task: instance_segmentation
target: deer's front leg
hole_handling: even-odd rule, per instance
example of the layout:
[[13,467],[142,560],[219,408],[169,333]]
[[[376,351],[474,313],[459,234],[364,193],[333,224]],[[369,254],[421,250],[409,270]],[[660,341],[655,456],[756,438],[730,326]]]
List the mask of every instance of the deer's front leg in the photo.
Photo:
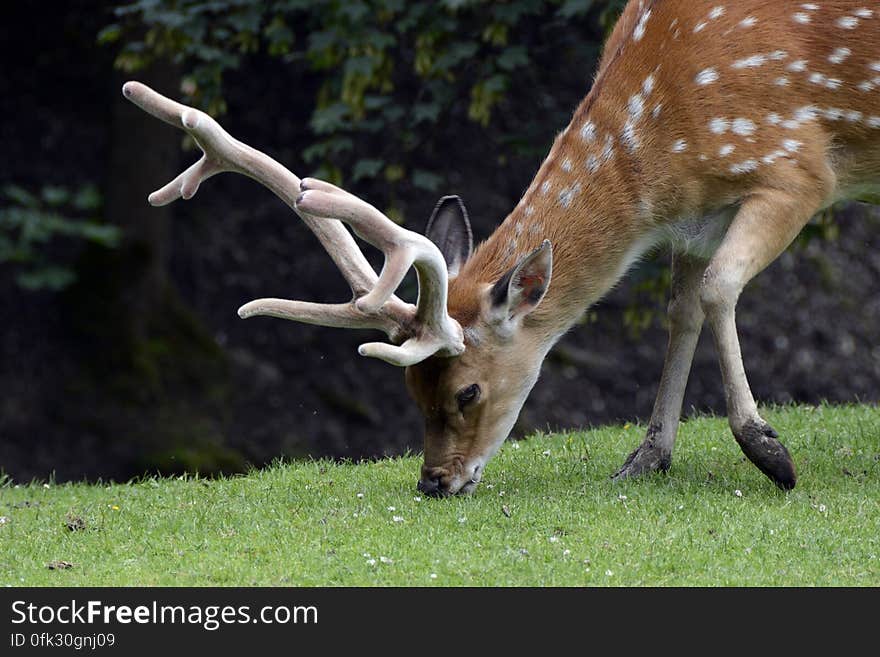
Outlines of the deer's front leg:
[[821,186],[814,183],[812,191],[805,186],[796,193],[768,190],[754,195],[742,205],[724,240],[707,268],[700,295],[701,303],[714,336],[723,378],[730,427],[743,452],[756,466],[784,490],[794,488],[796,481],[795,466],[787,450],[772,427],[759,415],[744,369],[735,321],[735,306],[744,285],[782,252],[821,205]]
[[672,277],[668,310],[669,330],[669,341],[660,383],[646,437],[637,449],[631,453],[613,479],[621,479],[656,471],[665,471],[669,469],[685,391],[695,350],[705,317],[700,302],[700,286],[706,266],[706,261],[688,256],[675,254],[672,263]]

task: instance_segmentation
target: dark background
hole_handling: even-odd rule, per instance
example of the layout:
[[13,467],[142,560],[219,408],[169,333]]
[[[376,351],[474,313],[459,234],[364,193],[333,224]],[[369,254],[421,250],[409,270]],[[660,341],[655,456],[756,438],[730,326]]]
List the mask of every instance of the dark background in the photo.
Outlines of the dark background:
[[[144,199],[196,157],[182,148],[181,134],[127,106],[119,91],[125,78],[141,79],[167,95],[182,99],[181,78],[191,68],[186,58],[156,58],[140,71],[126,74],[113,65],[125,45],[143,36],[143,25],[133,18],[118,41],[98,46],[95,35],[116,19],[112,3],[71,2],[54,4],[15,3],[0,24],[0,182],[38,191],[42,186],[98,184],[104,199],[99,219],[120,229],[120,241],[112,248],[60,236],[41,244],[46,258],[67,265],[77,278],[60,289],[24,289],[17,279],[25,264],[0,261],[0,471],[16,479],[123,479],[151,472],[235,472],[282,457],[325,456],[359,459],[421,450],[420,416],[406,394],[401,370],[357,355],[356,346],[371,334],[301,325],[268,318],[240,321],[235,309],[252,298],[268,296],[334,301],[348,299],[347,287],[316,240],[284,204],[253,182],[233,175],[207,181],[194,200],[155,210]],[[467,96],[451,100],[435,122],[417,129],[421,142],[407,151],[408,160],[439,177],[435,193],[403,181],[366,176],[348,184],[357,194],[396,206],[407,227],[421,230],[439,195],[457,192],[469,207],[477,239],[484,239],[518,201],[553,139],[587,89],[614,4],[546,2],[518,24],[516,36],[528,45],[529,62],[511,74],[506,93],[488,122],[468,115]],[[880,346],[877,342],[880,307],[880,215],[867,205],[836,207],[833,227],[795,245],[748,287],[737,310],[742,347],[753,390],[760,402],[876,401],[880,396]],[[516,438],[536,429],[575,428],[649,417],[666,343],[657,281],[662,281],[669,254],[661,253],[637,269],[554,348],[513,432]],[[220,121],[235,136],[273,155],[299,174],[324,173],[327,160],[305,164],[302,153],[317,140],[313,117],[323,73],[257,48],[224,72],[222,91],[226,112]],[[724,411],[722,387],[709,334],[702,335],[685,402],[685,412]],[[485,30],[480,13],[452,13],[460,29]],[[420,91],[400,83],[395,98],[418,98]],[[559,13],[575,3],[587,7],[571,18]],[[476,61],[449,85],[464,84]],[[402,71],[409,52],[402,45],[398,54]]]

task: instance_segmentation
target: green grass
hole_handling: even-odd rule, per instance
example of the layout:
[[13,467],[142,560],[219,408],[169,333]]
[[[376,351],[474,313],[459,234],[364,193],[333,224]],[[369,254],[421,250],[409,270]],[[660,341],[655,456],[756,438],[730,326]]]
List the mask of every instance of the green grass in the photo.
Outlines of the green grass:
[[[0,494],[0,585],[312,585],[323,586],[564,585],[880,585],[880,409],[875,406],[766,408],[765,415],[786,442],[799,468],[799,487],[785,495],[742,457],[723,419],[699,417],[682,424],[671,473],[615,484],[608,477],[642,437],[643,428],[629,425],[567,434],[539,435],[517,443],[508,442],[488,468],[476,494],[468,498],[418,499],[414,487],[420,462],[417,456],[360,464],[319,461],[287,463],[227,479],[150,479],[129,484],[3,485]],[[74,564],[70,569],[49,570],[47,564],[60,559]]]

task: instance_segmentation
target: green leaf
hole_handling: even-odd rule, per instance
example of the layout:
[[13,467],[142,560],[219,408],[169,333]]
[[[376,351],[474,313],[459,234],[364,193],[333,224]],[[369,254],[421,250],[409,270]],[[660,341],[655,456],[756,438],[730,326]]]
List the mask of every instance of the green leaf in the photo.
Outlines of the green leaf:
[[527,53],[526,48],[522,46],[513,46],[505,49],[497,59],[497,64],[502,70],[511,71],[516,68],[525,66],[530,62]]
[[103,45],[118,41],[122,33],[122,29],[120,25],[116,24],[111,24],[100,30],[96,38],[96,40],[99,45]]
[[41,196],[44,202],[50,206],[57,207],[65,204],[70,199],[70,193],[68,189],[60,186],[44,186],[41,192]]
[[371,179],[377,177],[385,163],[384,160],[378,159],[360,159],[355,165],[353,169],[353,180],[358,181],[365,178],[369,178]]
[[416,187],[432,192],[436,192],[444,180],[441,176],[421,169],[417,169],[413,171],[412,178],[412,184]]
[[88,212],[96,212],[102,207],[103,201],[102,195],[96,185],[90,184],[82,187],[75,194],[71,202],[72,206],[77,210]]
[[27,290],[48,290],[57,291],[63,289],[73,283],[76,279],[74,272],[68,268],[56,266],[46,266],[41,268],[30,271],[19,273],[16,277],[16,281],[19,286]]
[[572,18],[586,14],[593,6],[593,0],[565,0],[562,4],[557,12],[558,15],[563,18]]
[[3,188],[3,194],[9,199],[19,205],[30,208],[38,208],[40,204],[38,199],[21,187],[10,183]]

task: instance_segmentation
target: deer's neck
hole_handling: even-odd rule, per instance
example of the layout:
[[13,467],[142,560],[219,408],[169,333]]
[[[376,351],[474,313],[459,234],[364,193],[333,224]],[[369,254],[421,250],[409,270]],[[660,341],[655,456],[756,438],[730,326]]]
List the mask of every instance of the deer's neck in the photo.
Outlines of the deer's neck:
[[[602,105],[588,97],[576,113],[569,127],[558,136],[549,154],[519,204],[474,255],[463,273],[473,280],[490,282],[500,277],[547,238],[553,245],[552,281],[546,297],[528,319],[529,324],[551,336],[559,335],[570,327],[590,305],[599,299],[619,281],[631,264],[657,243],[660,233],[660,217],[667,215],[668,195],[671,174],[654,165],[646,143],[648,135],[635,125],[630,126],[604,111]],[[646,93],[641,108],[631,108],[641,119],[655,111]]]

